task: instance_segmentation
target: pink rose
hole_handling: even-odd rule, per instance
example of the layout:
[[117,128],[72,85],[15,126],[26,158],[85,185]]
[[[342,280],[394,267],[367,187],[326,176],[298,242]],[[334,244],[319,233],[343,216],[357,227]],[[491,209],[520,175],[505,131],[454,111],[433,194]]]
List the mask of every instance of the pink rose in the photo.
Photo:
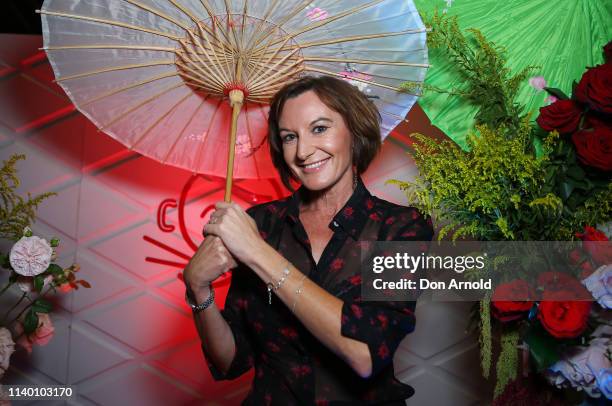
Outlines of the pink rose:
[[39,324],[36,330],[32,333],[28,335],[23,334],[23,327],[22,323],[17,323],[15,329],[18,336],[21,336],[17,341],[17,343],[26,349],[30,354],[32,351],[32,346],[33,344],[44,346],[51,340],[54,334],[54,328],[50,316],[45,313],[37,313],[39,320]]
[[46,240],[36,236],[32,236],[28,237],[24,236],[13,245],[9,257],[10,263],[13,269],[19,274],[25,276],[35,276],[45,271],[50,265],[53,252],[52,248]]
[[529,79],[529,85],[536,89],[536,90],[541,91],[547,86],[547,82],[543,76],[536,76]]

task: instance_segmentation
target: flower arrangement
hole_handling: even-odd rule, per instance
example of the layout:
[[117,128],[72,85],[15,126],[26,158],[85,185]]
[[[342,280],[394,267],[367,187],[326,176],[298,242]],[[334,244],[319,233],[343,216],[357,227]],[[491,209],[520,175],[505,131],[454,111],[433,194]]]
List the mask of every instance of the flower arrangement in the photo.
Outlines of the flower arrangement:
[[[609,311],[612,300],[612,247],[600,225],[612,220],[612,43],[604,47],[604,64],[589,69],[574,86],[571,99],[558,89],[547,87],[545,78],[534,76],[528,81],[535,89],[548,92],[550,104],[542,108],[535,124],[515,99],[518,89],[536,67],[529,67],[514,75],[507,69],[504,50],[490,42],[477,30],[460,31],[456,19],[436,13],[426,22],[432,29],[427,44],[432,48],[444,49],[466,81],[463,88],[447,90],[425,86],[424,90],[452,93],[477,106],[479,110],[475,117],[475,129],[468,137],[468,151],[463,150],[451,141],[438,142],[420,134],[413,135],[412,155],[421,174],[412,182],[390,181],[405,191],[410,202],[443,224],[438,237],[456,240],[467,237],[483,241],[581,241],[581,248],[569,253],[575,272],[570,275],[553,271],[541,273],[537,282],[541,293],[537,299],[527,282],[518,279],[506,280],[474,307],[473,316],[478,322],[482,372],[488,379],[495,352],[499,353],[495,363],[495,405],[520,395],[523,403],[553,403],[558,396],[553,389],[569,391],[579,404],[578,395],[612,399],[612,322]],[[551,384],[549,393],[535,391],[517,375],[520,365],[524,375],[537,370],[539,378]],[[510,291],[535,300],[514,301],[502,300]],[[591,296],[593,301],[567,299]],[[493,336],[499,344],[494,347]]]
[[[53,309],[53,303],[49,299],[49,295],[57,291],[66,292],[82,287],[89,288],[90,284],[84,280],[76,278],[76,274],[79,270],[78,263],[65,268],[54,263],[59,240],[54,238],[49,241],[33,234],[28,224],[35,219],[35,210],[42,201],[53,194],[46,193],[33,198],[29,195],[27,200],[16,194],[15,190],[19,184],[15,169],[15,162],[26,157],[22,155],[13,155],[0,170],[0,194],[4,202],[0,209],[0,236],[5,239],[16,240],[8,254],[0,253],[0,266],[10,273],[5,285],[0,289],[0,297],[13,287],[22,294],[6,311],[0,312],[0,380],[9,367],[11,354],[20,347],[31,353],[33,345],[45,345],[53,338],[54,328],[50,314]],[[22,226],[21,234],[17,234],[16,228]]]

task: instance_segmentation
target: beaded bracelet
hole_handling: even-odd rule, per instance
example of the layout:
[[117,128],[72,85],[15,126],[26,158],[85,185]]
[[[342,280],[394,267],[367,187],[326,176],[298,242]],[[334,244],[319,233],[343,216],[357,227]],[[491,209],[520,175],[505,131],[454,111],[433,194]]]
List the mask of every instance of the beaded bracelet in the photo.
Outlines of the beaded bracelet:
[[271,305],[272,301],[272,291],[275,291],[279,289],[283,285],[287,278],[290,273],[289,264],[287,264],[283,271],[283,275],[278,281],[275,286],[274,282],[269,282],[267,285],[268,295],[269,301],[269,305]]
[[292,306],[292,312],[295,313],[295,308],[299,297],[298,296],[302,293],[303,289],[303,285],[307,275],[305,274],[304,274],[301,279],[299,284],[295,291],[296,296],[294,302]]

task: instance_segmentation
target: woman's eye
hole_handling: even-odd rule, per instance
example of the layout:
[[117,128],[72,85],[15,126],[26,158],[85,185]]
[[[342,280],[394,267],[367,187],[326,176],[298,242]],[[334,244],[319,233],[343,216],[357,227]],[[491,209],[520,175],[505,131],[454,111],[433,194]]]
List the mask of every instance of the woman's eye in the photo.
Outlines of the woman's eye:
[[290,134],[286,134],[281,137],[282,142],[285,143],[292,141],[295,137],[295,134],[288,133]]
[[313,128],[313,132],[316,133],[321,133],[325,132],[328,127],[324,126],[317,126]]

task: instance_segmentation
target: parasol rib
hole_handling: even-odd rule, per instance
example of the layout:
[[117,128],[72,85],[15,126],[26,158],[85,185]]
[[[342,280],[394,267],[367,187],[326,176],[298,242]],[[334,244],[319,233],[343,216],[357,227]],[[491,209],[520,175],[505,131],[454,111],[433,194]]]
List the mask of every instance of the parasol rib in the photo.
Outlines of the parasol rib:
[[176,48],[168,47],[153,46],[145,45],[141,46],[137,45],[125,45],[103,44],[93,44],[91,45],[74,45],[56,46],[42,47],[38,49],[41,50],[49,51],[56,50],[61,50],[84,49],[116,49],[139,50],[149,50],[170,52],[174,52]]
[[[297,31],[287,34],[286,38],[294,38],[301,34],[312,30],[331,23],[337,20],[356,13],[362,10],[382,2],[386,0],[375,0],[368,3],[358,6],[336,15],[331,17],[326,18],[320,21],[315,22]],[[284,37],[276,40],[268,45],[274,45],[283,41]]]
[[[217,74],[211,71],[207,72],[203,70],[204,67],[209,68],[209,64],[204,63],[197,53],[189,52],[184,54],[180,52],[177,53],[180,57],[186,59],[205,75],[210,74],[216,81],[221,88],[223,88],[225,78],[219,76],[222,74],[214,63],[210,59],[206,53],[206,55],[209,60],[210,64],[214,66]],[[196,57],[200,63],[199,65],[195,64],[191,59],[188,54],[189,53]]]
[[55,16],[68,18],[87,21],[95,22],[108,25],[121,27],[148,33],[165,37],[173,40],[177,40],[180,38],[178,36],[165,32],[149,29],[142,27],[120,22],[111,20],[108,20],[92,17],[66,13],[54,12],[43,10],[36,10],[37,13]]
[[[266,71],[261,74],[258,79],[254,80],[253,82],[249,82],[249,89],[253,90],[257,89],[262,81],[267,81],[273,78],[275,75],[269,76],[265,76],[270,72],[274,71],[277,67],[295,54],[300,48],[294,48],[294,50],[288,53],[281,59],[277,61],[274,65],[268,66]],[[296,62],[300,63],[304,60],[299,58]],[[295,62],[293,64],[287,66],[295,66]],[[276,73],[284,71],[281,69],[280,71],[276,71]],[[271,61],[267,61],[268,63]]]
[[270,35],[277,27],[281,27],[285,25],[289,21],[299,13],[305,9],[308,5],[313,2],[310,0],[306,0],[300,4],[295,7],[293,11],[288,14],[288,15],[274,26],[268,28],[262,35],[258,36],[256,41],[254,42],[253,47],[254,49],[258,45]]
[[[273,9],[275,9],[278,2],[278,0],[273,0],[269,5],[264,16],[260,19],[259,20],[257,26],[257,27],[252,31],[256,33],[260,32],[264,24],[268,19]],[[255,38],[255,36],[251,36],[251,37],[245,48],[246,49],[248,50],[252,49],[251,44]]]
[[[397,87],[381,84],[376,82],[358,78],[359,77],[352,77],[349,79],[369,84],[375,86],[403,93],[410,94],[417,96],[417,95],[409,92],[404,89]],[[335,72],[313,67],[305,66],[304,70],[320,73],[341,78],[346,78],[346,75],[339,74]]]
[[166,117],[176,110],[177,107],[194,94],[189,90],[188,90],[187,94],[180,99],[171,107],[163,114],[159,117],[141,134],[137,138],[133,144],[128,147],[131,150],[136,147],[149,132],[154,128]]
[[176,146],[178,142],[182,137],[185,131],[191,124],[199,112],[206,102],[209,96],[207,94],[202,100],[199,106],[195,109],[193,113],[185,125],[177,135],[172,143],[171,147],[162,160],[162,163],[166,163],[166,162]]
[[123,0],[137,7],[149,12],[162,18],[174,24],[187,31],[190,28],[183,23],[175,19],[163,12],[143,4],[137,1],[133,0]]
[[185,84],[181,83],[177,85],[170,86],[139,103],[122,112],[121,114],[114,118],[109,122],[99,126],[99,130],[101,131],[120,120],[132,112],[152,101],[171,91],[184,85]]
[[59,82],[90,76],[98,74],[110,72],[119,70],[134,69],[138,68],[155,66],[166,65],[173,65],[175,64],[173,60],[161,60],[148,63],[127,65],[117,66],[119,67],[113,67],[91,71],[73,75],[66,76],[55,80],[55,82]]
[[223,102],[222,100],[218,100],[217,105],[208,124],[207,130],[206,130],[204,138],[199,146],[195,160],[195,164],[194,169],[195,170],[200,167],[200,162],[202,157],[202,153],[205,145],[209,137],[212,126],[215,122],[215,118],[220,107]]
[[310,56],[302,58],[306,61],[336,62],[341,63],[346,63],[369,64],[378,65],[401,66],[423,67],[427,68],[432,66],[428,64],[417,63],[401,62],[396,62],[380,60],[367,60],[359,59],[337,58],[318,57],[314,56]]
[[[201,43],[192,32],[189,32],[194,44],[204,53],[206,57],[217,73],[221,77],[221,82],[227,82],[228,79],[223,70],[219,68],[221,64],[217,56],[217,52],[211,48],[212,53],[216,63],[213,62],[209,54],[206,50]],[[194,52],[195,55],[202,64],[205,65],[204,63],[196,52]],[[204,36],[209,45],[211,45],[210,41],[209,41],[207,36]],[[188,49],[184,42],[181,42],[186,49]]]
[[344,37],[328,40],[314,41],[301,43],[299,44],[300,48],[307,48],[309,47],[325,45],[363,40],[388,37],[409,34],[413,34],[425,32],[428,30],[426,29],[417,29],[415,30],[408,30],[396,32],[391,32],[375,34],[370,34],[351,36]]
[[111,91],[103,94],[91,99],[85,101],[81,103],[81,106],[85,106],[89,104],[93,103],[107,97],[112,96],[121,92],[144,85],[145,84],[169,77],[175,76],[178,74],[175,72],[171,72],[171,73],[160,75],[137,82],[129,85],[114,89]]
[[[211,35],[218,39],[217,35],[217,31],[221,33],[226,41],[219,41],[222,43],[229,46],[232,51],[236,51],[231,44],[230,38],[228,37],[226,33],[219,24],[217,16],[214,13],[212,9],[206,0],[200,0],[200,2],[210,17],[213,28]],[[175,0],[169,0],[174,4],[175,4]]]

